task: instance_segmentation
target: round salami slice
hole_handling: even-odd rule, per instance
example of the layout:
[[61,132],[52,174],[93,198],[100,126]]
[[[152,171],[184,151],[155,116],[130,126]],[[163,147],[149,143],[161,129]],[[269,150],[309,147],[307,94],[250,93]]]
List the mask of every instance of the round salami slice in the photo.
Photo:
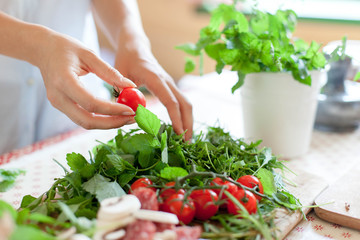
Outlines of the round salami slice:
[[150,221],[144,220],[136,220],[136,221],[130,224],[126,227],[126,233],[123,239],[121,240],[148,240],[153,239],[156,232],[156,227],[154,223]]
[[188,226],[179,226],[181,227],[177,227],[173,230],[176,232],[177,236],[177,240],[197,240],[199,239],[202,232],[202,230],[200,226],[196,226],[192,227]]
[[152,190],[148,188],[142,187],[134,190],[131,194],[135,195],[139,200],[141,204],[141,209],[144,209],[158,211],[159,209],[159,203],[157,199],[156,193]]

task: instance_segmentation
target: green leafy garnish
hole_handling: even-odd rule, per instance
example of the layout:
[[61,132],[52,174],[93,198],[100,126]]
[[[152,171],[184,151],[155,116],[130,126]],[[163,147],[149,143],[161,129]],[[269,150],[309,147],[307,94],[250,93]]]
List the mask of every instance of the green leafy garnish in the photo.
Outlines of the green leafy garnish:
[[115,197],[119,197],[126,194],[119,184],[115,181],[110,182],[110,179],[106,178],[99,174],[96,174],[96,175],[86,182],[82,184],[83,189],[88,192],[96,196],[97,200],[100,202],[105,199],[108,198]]
[[[189,43],[177,46],[176,48],[183,51],[192,56],[200,56],[200,67],[202,64],[202,59],[201,55],[203,52],[216,61],[216,72],[220,74],[225,66],[230,66],[231,70],[238,72],[238,81],[231,89],[232,93],[243,85],[246,74],[261,72],[291,72],[294,79],[304,84],[311,85],[311,77],[308,71],[322,68],[326,65],[326,60],[317,43],[313,42],[310,45],[301,40],[294,40],[291,36],[295,29],[297,18],[296,13],[291,10],[279,10],[274,14],[258,10],[254,10],[248,17],[236,9],[235,4],[231,5],[221,4],[212,11],[209,25],[200,30],[200,37],[196,43]],[[194,61],[187,58],[185,68],[185,72],[189,73],[190,71],[195,69]]]
[[0,192],[4,192],[12,188],[15,183],[16,178],[20,175],[25,173],[25,171],[17,169],[11,169],[7,170],[3,169],[0,169]]
[[[111,197],[125,195],[129,190],[130,184],[139,178],[146,176],[152,180],[154,188],[162,188],[170,181],[175,181],[174,188],[184,188],[188,194],[195,189],[220,188],[209,183],[216,177],[229,181],[252,192],[256,190],[244,186],[233,180],[243,175],[252,174],[257,176],[263,184],[264,190],[261,201],[258,205],[258,213],[253,216],[244,211],[240,218],[221,211],[209,221],[198,223],[203,225],[204,232],[202,237],[210,239],[235,238],[258,239],[262,238],[269,239],[275,236],[276,227],[274,223],[274,208],[283,207],[289,210],[298,210],[302,207],[299,201],[285,189],[280,176],[273,170],[277,169],[284,170],[284,165],[273,156],[269,148],[258,148],[261,141],[248,143],[241,139],[236,139],[219,127],[208,127],[207,132],[195,135],[193,142],[185,142],[182,135],[176,135],[171,125],[164,124],[150,111],[140,106],[137,110],[135,119],[140,127],[126,132],[120,129],[114,138],[105,143],[101,143],[93,149],[88,162],[84,156],[77,153],[70,153],[66,155],[67,164],[73,172],[68,171],[63,167],[65,174],[63,178],[56,179],[52,187],[45,193],[39,197],[25,196],[21,204],[25,216],[29,214],[41,214],[33,215],[30,219],[49,223],[50,226],[61,225],[60,229],[67,228],[69,224],[76,227],[77,232],[92,236],[94,229],[94,220],[102,200]],[[45,233],[52,236],[57,232],[51,228],[46,228]],[[238,21],[243,21],[239,16]],[[49,218],[43,218],[44,214]]]

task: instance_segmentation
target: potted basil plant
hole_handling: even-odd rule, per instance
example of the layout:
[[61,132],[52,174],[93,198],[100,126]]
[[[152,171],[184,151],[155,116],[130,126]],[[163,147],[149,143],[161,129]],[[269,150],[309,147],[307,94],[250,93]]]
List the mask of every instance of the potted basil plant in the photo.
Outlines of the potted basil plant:
[[[216,72],[220,74],[225,67],[237,73],[237,81],[231,90],[233,94],[240,87],[243,114],[244,132],[244,138],[252,140],[263,140],[262,144],[271,148],[275,154],[287,158],[299,156],[307,152],[310,144],[317,104],[317,96],[321,87],[326,81],[326,72],[322,70],[325,68],[326,62],[324,55],[320,50],[321,46],[314,41],[309,44],[300,39],[293,39],[292,34],[296,26],[297,16],[293,10],[279,10],[273,14],[257,10],[246,16],[236,9],[235,5],[220,4],[217,8],[212,11],[209,25],[200,30],[200,39],[195,43],[189,43],[175,47],[191,55],[200,57],[200,67],[204,53],[216,61]],[[186,57],[185,71],[188,73],[195,69],[195,63],[192,58]]]

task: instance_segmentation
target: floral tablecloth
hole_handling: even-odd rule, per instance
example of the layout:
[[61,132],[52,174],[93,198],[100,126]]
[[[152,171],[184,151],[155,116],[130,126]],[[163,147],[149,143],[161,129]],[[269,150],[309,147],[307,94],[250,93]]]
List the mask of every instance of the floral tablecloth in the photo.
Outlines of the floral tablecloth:
[[[66,153],[77,152],[89,157],[88,151],[98,144],[96,140],[104,142],[112,138],[116,135],[117,130],[85,130],[79,129],[7,154],[0,156],[0,168],[17,168],[26,170],[26,174],[19,176],[14,187],[6,193],[0,193],[0,198],[7,201],[16,207],[20,207],[20,202],[23,196],[28,194],[38,196],[48,189],[56,177],[60,177],[64,174],[63,170],[53,159],[66,166]],[[241,113],[239,106],[240,97],[236,94],[232,95],[229,89],[234,82],[233,74],[227,73],[220,76],[211,74],[201,77],[187,76],[180,82],[180,86],[193,105],[195,124],[195,131],[201,130],[205,124],[213,125],[217,124],[237,135],[241,136],[242,132]],[[344,174],[355,164],[360,162],[360,129],[354,132],[338,134],[314,131],[309,152],[304,156],[288,161],[287,166],[294,171],[300,170],[310,172],[325,179],[329,184]],[[286,237],[287,240],[308,239],[360,239],[360,231],[348,228],[321,220],[312,211],[307,215],[307,219],[302,220]],[[151,98],[148,102],[151,110],[165,121],[170,121],[165,108],[155,99]]]

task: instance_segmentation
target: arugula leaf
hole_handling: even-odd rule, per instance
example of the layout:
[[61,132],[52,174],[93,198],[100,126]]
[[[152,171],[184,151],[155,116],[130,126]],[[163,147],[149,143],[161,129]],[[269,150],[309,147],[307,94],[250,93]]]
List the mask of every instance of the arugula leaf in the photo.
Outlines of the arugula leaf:
[[264,193],[267,195],[271,196],[277,192],[277,189],[274,180],[274,176],[271,171],[267,170],[268,169],[260,168],[256,175],[259,179],[262,185],[263,185]]
[[295,210],[299,209],[299,206],[301,206],[300,201],[294,196],[288,192],[284,191],[281,191],[274,194],[273,195],[274,199],[280,204],[283,206],[287,207],[288,209]]
[[0,192],[5,192],[11,188],[12,188],[15,183],[16,178],[20,175],[23,174],[25,174],[25,171],[17,169],[11,169],[7,170],[3,169],[0,169]]
[[147,133],[152,135],[152,136],[156,137],[158,133],[161,126],[161,124],[160,119],[156,118],[158,117],[150,111],[148,110],[144,107],[140,105],[137,109],[135,119],[139,127]]
[[94,195],[95,195],[99,202],[107,198],[119,196],[122,196],[126,194],[125,192],[120,186],[117,182],[110,182],[110,179],[106,178],[99,174],[96,174],[95,176],[86,182],[83,183],[82,186],[84,190]]

